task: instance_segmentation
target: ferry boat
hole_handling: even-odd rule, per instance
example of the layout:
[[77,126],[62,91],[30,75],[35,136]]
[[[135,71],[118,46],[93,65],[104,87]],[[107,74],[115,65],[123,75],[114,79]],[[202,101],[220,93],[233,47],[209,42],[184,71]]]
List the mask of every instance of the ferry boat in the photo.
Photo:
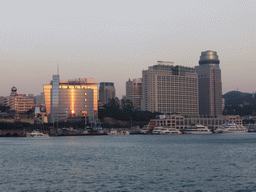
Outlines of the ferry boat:
[[111,130],[111,131],[106,134],[111,135],[130,135],[130,132],[128,130],[124,130],[118,131],[114,129]]
[[235,123],[230,123],[228,124],[224,124],[215,130],[216,133],[244,133],[248,132],[248,129],[243,126],[244,125],[239,125]]
[[34,131],[36,130],[32,131],[31,133],[26,133],[26,137],[49,137],[49,135],[47,134],[41,133],[38,131]]
[[248,132],[256,132],[256,124],[250,124],[250,123],[244,126],[248,129]]
[[178,129],[174,128],[163,128],[160,132],[160,134],[167,134],[165,135],[174,134],[181,134],[181,133]]
[[164,128],[162,127],[154,127],[153,132],[152,130],[152,134],[160,134],[163,129],[164,131]]
[[188,128],[184,130],[184,134],[212,134],[212,133],[208,128],[208,127],[203,125],[197,124],[193,125],[192,125]]

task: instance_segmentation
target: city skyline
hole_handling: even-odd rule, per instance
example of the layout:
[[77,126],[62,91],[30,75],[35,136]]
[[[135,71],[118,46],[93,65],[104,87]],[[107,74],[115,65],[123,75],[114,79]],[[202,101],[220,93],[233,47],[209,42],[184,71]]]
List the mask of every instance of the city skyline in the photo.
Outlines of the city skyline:
[[31,94],[39,95],[43,90],[43,84],[47,84],[53,75],[57,73],[57,64],[60,68],[60,74],[63,79],[86,78],[93,78],[98,82],[115,82],[116,94],[120,99],[125,93],[125,84],[128,79],[142,78],[142,70],[156,64],[157,60],[171,61],[176,65],[192,67],[198,65],[199,58],[202,51],[212,50],[217,51],[220,61],[220,66],[222,73],[222,90],[223,94],[229,91],[238,89],[245,92],[256,91],[255,86],[252,82],[256,81],[254,62],[256,58],[255,54],[256,48],[255,40],[256,23],[254,19],[256,15],[256,1],[216,1],[187,1],[171,2],[167,1],[149,2],[143,1],[137,2],[133,1],[125,2],[111,1],[107,2],[99,1],[87,3],[82,1],[53,1],[36,2],[30,1],[16,2],[14,7],[11,2],[3,2],[4,9],[0,14],[4,19],[0,21],[1,34],[0,39],[1,90],[0,95],[9,96],[12,86],[16,86],[21,94]]

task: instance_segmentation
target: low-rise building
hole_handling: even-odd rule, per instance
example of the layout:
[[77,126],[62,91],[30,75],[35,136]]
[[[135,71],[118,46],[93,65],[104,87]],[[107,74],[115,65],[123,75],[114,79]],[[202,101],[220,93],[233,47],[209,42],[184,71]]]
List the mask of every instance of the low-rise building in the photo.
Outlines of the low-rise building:
[[242,124],[242,120],[240,116],[238,115],[220,116],[216,117],[204,116],[196,117],[184,116],[176,114],[171,114],[173,115],[161,115],[156,119],[151,119],[150,121],[150,125],[152,128],[161,126],[162,127],[175,128],[181,130],[183,130],[187,128],[193,124],[200,124],[211,127],[211,128],[215,129],[222,125],[226,123],[235,123],[240,125]]

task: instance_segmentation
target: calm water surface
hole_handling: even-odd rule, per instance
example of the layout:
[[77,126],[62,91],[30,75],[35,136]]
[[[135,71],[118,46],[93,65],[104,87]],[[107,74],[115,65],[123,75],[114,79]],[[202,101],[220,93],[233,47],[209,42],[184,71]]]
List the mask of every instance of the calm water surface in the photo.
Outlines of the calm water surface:
[[58,137],[42,138],[0,138],[0,152],[1,156],[0,161],[0,191],[256,191],[256,133],[246,133],[244,134],[223,134],[201,135],[135,135],[113,136]]

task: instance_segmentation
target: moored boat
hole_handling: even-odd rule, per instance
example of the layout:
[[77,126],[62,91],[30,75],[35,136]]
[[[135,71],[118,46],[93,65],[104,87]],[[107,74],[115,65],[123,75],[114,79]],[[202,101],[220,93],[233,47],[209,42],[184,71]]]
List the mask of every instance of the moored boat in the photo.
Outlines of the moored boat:
[[154,127],[153,132],[152,130],[152,134],[160,134],[161,132],[164,128],[162,127]]
[[36,130],[32,131],[31,133],[26,133],[26,137],[49,137],[49,135],[47,134],[41,133],[38,131],[34,131]]
[[193,124],[195,125],[192,125],[186,129],[185,129],[183,133],[186,134],[212,134],[212,133],[208,127],[203,125],[197,124]]
[[242,125],[239,125],[235,123],[227,123],[229,124],[224,124],[215,130],[216,133],[244,133],[248,132],[248,129]]
[[181,133],[178,129],[172,128],[163,128],[160,132],[160,134],[166,134],[164,135],[175,134],[181,134]]

